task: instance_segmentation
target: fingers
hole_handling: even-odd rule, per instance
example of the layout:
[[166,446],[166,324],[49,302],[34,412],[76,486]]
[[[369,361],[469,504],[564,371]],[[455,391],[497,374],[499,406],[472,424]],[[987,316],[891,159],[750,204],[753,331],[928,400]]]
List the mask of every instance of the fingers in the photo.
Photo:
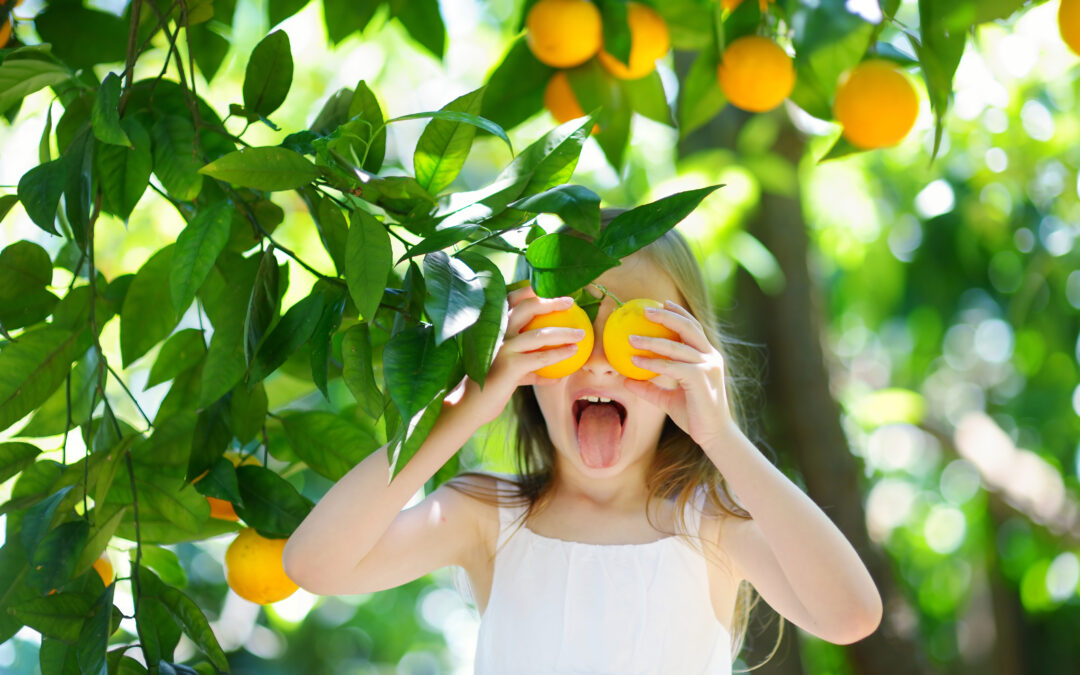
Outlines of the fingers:
[[583,339],[585,335],[585,330],[563,327],[546,327],[523,332],[506,340],[505,345],[508,350],[517,353],[522,353],[534,351],[547,347],[551,347],[576,343]]
[[702,352],[687,344],[663,338],[650,337],[637,335],[629,335],[629,341],[632,346],[650,351],[657,355],[665,357],[672,360],[689,363],[701,363],[705,361],[705,356]]
[[686,310],[670,300],[665,302],[665,308],[646,308],[644,314],[647,319],[664,326],[678,333],[683,342],[702,352],[708,352],[713,350],[713,345],[709,342],[699,321]]
[[532,288],[518,290],[513,293],[523,293],[527,291],[533,295],[523,295],[511,302],[511,310],[507,326],[507,335],[517,335],[526,324],[538,315],[567,309],[573,305],[573,299],[569,297],[549,298],[541,298],[532,293]]

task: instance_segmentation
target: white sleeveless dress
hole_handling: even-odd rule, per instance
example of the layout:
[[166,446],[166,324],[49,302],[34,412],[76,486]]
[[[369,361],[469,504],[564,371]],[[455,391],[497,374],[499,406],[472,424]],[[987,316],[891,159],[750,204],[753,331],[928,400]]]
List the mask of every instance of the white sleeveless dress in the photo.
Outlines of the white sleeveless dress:
[[[602,545],[567,541],[543,536],[515,523],[525,507],[499,508],[500,528],[491,593],[480,623],[475,660],[475,675],[589,675],[612,674],[731,675],[731,635],[716,618],[710,600],[706,562],[699,552],[678,536],[643,544]],[[688,504],[687,523],[696,536],[700,522],[700,512]]]

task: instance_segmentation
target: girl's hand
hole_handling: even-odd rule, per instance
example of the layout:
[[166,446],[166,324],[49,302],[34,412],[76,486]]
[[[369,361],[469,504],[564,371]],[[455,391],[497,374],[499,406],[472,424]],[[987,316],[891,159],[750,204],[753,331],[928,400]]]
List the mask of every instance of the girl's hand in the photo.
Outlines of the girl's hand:
[[[580,329],[549,327],[520,332],[537,315],[567,309],[574,303],[570,297],[550,298],[538,298],[530,286],[508,293],[509,312],[506,332],[487,375],[483,388],[469,377],[465,379],[460,404],[466,404],[483,424],[494,420],[503,409],[518,386],[555,384],[558,380],[542,377],[533,371],[566,359],[578,350],[576,342],[584,338],[584,331]],[[554,347],[544,351],[535,351],[544,347]]]
[[631,360],[635,365],[672,378],[678,385],[672,389],[665,389],[650,381],[640,381],[627,378],[625,384],[627,390],[661,409],[700,446],[704,447],[735,426],[726,395],[723,356],[708,340],[700,323],[688,310],[671,301],[665,301],[665,308],[645,309],[645,317],[672,330],[679,335],[682,343],[667,339],[630,335],[631,346],[651,351],[664,358],[650,358],[634,355]]

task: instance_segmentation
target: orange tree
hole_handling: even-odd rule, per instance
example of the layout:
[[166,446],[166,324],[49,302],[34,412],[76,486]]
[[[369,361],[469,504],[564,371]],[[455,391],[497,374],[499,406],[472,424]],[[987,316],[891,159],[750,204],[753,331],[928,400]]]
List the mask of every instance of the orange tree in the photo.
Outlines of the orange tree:
[[[195,73],[212,80],[228,52],[236,0],[132,0],[119,17],[74,0],[54,0],[27,17],[14,2],[0,2],[0,113],[15,121],[24,98],[49,88],[61,106],[49,106],[37,164],[0,197],[0,219],[19,206],[36,226],[66,243],[55,258],[30,241],[6,242],[0,254],[0,426],[20,440],[0,444],[0,480],[12,481],[0,567],[0,635],[6,640],[23,625],[42,633],[41,667],[48,672],[135,668],[126,652],[135,641],[152,671],[172,661],[181,630],[203,651],[212,670],[228,666],[201,609],[171,581],[158,546],[238,532],[239,524],[211,518],[206,496],[229,501],[245,524],[270,539],[287,536],[312,505],[267,460],[334,479],[383,442],[391,443],[394,473],[407,461],[434,421],[441,395],[465,374],[482,380],[503,325],[506,284],[486,253],[526,254],[537,270],[533,282],[542,294],[570,293],[630,253],[614,235],[592,247],[543,232],[533,214],[554,212],[575,228],[594,234],[599,197],[582,186],[567,185],[590,129],[612,165],[622,166],[634,112],[677,128],[683,137],[715,118],[728,101],[716,77],[728,47],[746,36],[766,37],[790,56],[796,79],[787,100],[821,121],[834,119],[837,93],[846,72],[861,62],[884,60],[922,77],[940,129],[970,27],[1014,13],[1028,3],[921,0],[906,16],[899,0],[882,0],[878,18],[855,14],[843,0],[763,3],[680,0],[650,3],[666,30],[649,17],[636,30],[629,3],[598,0],[603,47],[565,72],[579,107],[591,115],[559,126],[520,152],[488,186],[470,193],[451,190],[477,133],[498,137],[543,109],[543,91],[557,69],[534,56],[523,31],[483,83],[440,109],[402,117],[431,119],[416,146],[409,175],[385,170],[387,121],[375,93],[363,82],[333,95],[306,129],[278,129],[272,118],[291,88],[293,55],[286,32],[272,32],[248,55],[241,102],[204,100],[195,89]],[[181,236],[149,255],[136,274],[105,278],[96,264],[95,230],[104,215],[126,220],[141,198],[171,206],[187,223]],[[365,29],[376,14],[396,22],[437,58],[445,53],[445,31],[436,2],[323,0],[327,37],[334,43]],[[171,386],[154,419],[125,420],[105,394],[108,377],[123,385],[101,347],[100,333],[111,321],[119,325],[122,368],[158,349],[149,380]],[[266,389],[277,371],[300,376],[326,397],[330,380],[345,382],[361,413],[270,410]],[[322,273],[276,242],[273,233],[285,216],[275,197],[287,190],[300,195],[335,269]],[[672,98],[656,70],[632,80],[610,60],[633,66],[635,49],[666,44],[691,57]],[[681,219],[707,194],[707,189],[665,198],[657,221],[632,210],[612,227],[643,243]],[[112,539],[133,542],[132,575],[106,587],[92,565]],[[232,117],[280,131],[277,145],[254,147],[224,125]],[[317,279],[300,302],[282,308],[291,264],[302,266]],[[116,583],[131,584],[135,634],[116,629],[122,615],[112,602]],[[166,67],[157,77],[135,78],[153,41],[168,44]],[[268,0],[265,9],[271,27],[308,5],[306,0]],[[224,455],[229,448],[263,456],[262,466],[235,466]],[[33,439],[65,434],[58,462]],[[55,268],[72,277],[62,297],[48,290]],[[66,437],[75,429],[88,452],[68,458]],[[197,303],[200,328],[179,328],[180,318]],[[290,443],[271,446],[266,428],[281,429]],[[839,156],[857,149],[841,137],[827,156]],[[523,30],[535,2],[525,1],[516,21]],[[526,247],[512,244],[514,231],[527,232]],[[457,470],[448,465],[435,482]]]
[[[505,324],[507,282],[487,254],[495,250],[526,256],[536,270],[531,282],[541,296],[572,293],[683,219],[714,187],[676,194],[622,215],[593,243],[540,229],[535,215],[549,211],[586,234],[599,235],[599,196],[569,183],[592,121],[587,117],[561,125],[518,153],[488,187],[472,192],[449,192],[479,129],[511,145],[501,126],[481,116],[483,87],[449,102],[443,109],[386,120],[376,95],[363,81],[332,96],[306,129],[281,130],[279,144],[254,147],[226,128],[219,107],[198,96],[193,67],[211,76],[220,61],[219,37],[205,24],[230,2],[177,4],[135,1],[121,18],[71,2],[52,2],[33,20],[42,44],[11,46],[0,64],[0,108],[12,118],[24,97],[49,86],[63,108],[53,128],[51,111],[42,136],[40,163],[20,177],[16,191],[1,198],[5,216],[18,202],[34,225],[66,242],[55,260],[36,242],[12,241],[1,250],[0,427],[21,440],[0,444],[0,480],[13,479],[0,562],[0,642],[26,625],[42,634],[41,661],[44,672],[135,672],[140,666],[126,651],[137,648],[151,672],[183,670],[172,661],[182,632],[200,649],[210,670],[227,671],[228,661],[200,606],[168,580],[169,559],[157,547],[239,531],[233,520],[212,518],[207,498],[228,501],[249,528],[229,554],[230,586],[254,602],[272,602],[292,592],[280,569],[280,546],[313,504],[267,462],[267,454],[279,463],[335,480],[385,441],[391,446],[391,480],[415,452],[440,412],[443,395],[466,375],[482,382]],[[107,279],[98,268],[97,228],[106,216],[126,220],[147,191],[184,217],[184,231],[148,256],[136,273]],[[227,105],[229,115],[270,126],[292,83],[293,55],[287,33],[274,30],[248,56],[241,103]],[[154,419],[124,420],[105,391],[110,376],[128,391],[102,345],[102,329],[118,322],[121,369],[158,348],[148,381],[172,384]],[[301,374],[329,400],[328,381],[342,378],[364,415],[360,424],[334,412],[281,412],[268,407],[267,382],[278,370]],[[284,212],[273,199],[284,190],[299,193],[335,269],[321,273],[273,239]],[[391,175],[384,170],[388,124],[405,119],[430,119],[414,150],[412,175]],[[106,584],[92,566],[113,539],[132,541],[131,576]],[[133,76],[148,44],[161,32],[178,78]],[[316,279],[300,302],[281,306],[290,281],[282,255],[308,270]],[[123,615],[113,602],[116,583],[131,584],[134,635],[118,629]],[[35,438],[64,434],[59,460],[43,457]],[[60,297],[49,290],[54,267],[68,270],[72,282]],[[267,416],[280,424],[291,443],[268,447]],[[398,19],[410,30],[418,29],[412,3],[400,3]],[[270,3],[272,22],[304,3]],[[191,307],[199,309],[199,328],[179,327]],[[262,463],[237,462],[225,453],[262,454]],[[86,452],[68,451],[70,431],[78,433]],[[517,230],[528,234],[524,249],[505,238]],[[191,50],[185,63],[178,48],[181,33]],[[452,464],[435,481],[454,474]]]

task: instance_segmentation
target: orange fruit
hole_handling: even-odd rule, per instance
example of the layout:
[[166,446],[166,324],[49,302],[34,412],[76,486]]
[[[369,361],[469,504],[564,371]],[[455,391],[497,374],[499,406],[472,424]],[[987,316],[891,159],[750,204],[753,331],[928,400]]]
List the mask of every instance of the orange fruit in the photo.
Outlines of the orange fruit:
[[631,48],[628,66],[605,51],[601,51],[598,57],[602,65],[614,76],[621,79],[638,79],[647,75],[654,70],[656,60],[666,55],[670,47],[670,37],[667,25],[659,14],[649,6],[635,2],[630,2],[627,7],[627,20],[631,38]]
[[638,366],[632,362],[631,357],[636,355],[656,359],[658,355],[653,352],[632,346],[629,341],[630,335],[665,338],[676,341],[681,341],[677,333],[662,325],[647,319],[643,311],[648,307],[663,308],[663,303],[652,299],[638,298],[627,301],[615,309],[607,319],[603,332],[603,344],[605,356],[614,369],[630,379],[645,380],[655,377],[657,373]]
[[[207,496],[206,499],[210,506],[210,514],[211,518],[234,521],[240,521],[231,502],[218,498]],[[231,451],[225,453],[225,457],[236,467],[243,465],[257,465],[261,466],[261,462],[253,455],[249,455],[242,460],[237,453]],[[207,471],[202,474],[192,481],[192,485],[196,483],[206,475]]]
[[1061,0],[1059,8],[1058,19],[1059,29],[1063,40],[1071,49],[1075,53],[1080,55],[1080,0]]
[[[743,0],[721,0],[721,4],[723,8],[729,11],[732,11],[742,4]],[[763,13],[767,12],[768,5],[776,0],[758,0],[760,11]]]
[[287,539],[272,539],[261,536],[253,528],[244,528],[227,548],[225,556],[226,579],[229,586],[240,597],[259,604],[270,604],[287,598],[299,588],[285,573],[282,558]]
[[727,99],[736,107],[751,112],[764,112],[775,108],[781,104],[793,90],[795,82],[795,72],[792,59],[777,43],[768,38],[750,35],[734,40],[724,52],[716,70],[720,87]]
[[[579,306],[575,304],[568,309],[541,314],[533,318],[522,330],[523,331],[547,327],[563,327],[581,329],[585,331],[585,335],[578,343],[578,350],[571,356],[561,361],[541,368],[535,371],[539,375],[549,378],[560,378],[570,374],[581,368],[591,355],[595,339],[593,327],[586,312]],[[557,345],[549,347],[543,347],[537,351],[546,351],[563,345]]]
[[526,17],[527,45],[538,60],[548,65],[559,68],[568,68],[582,64],[596,54],[602,46],[602,20],[598,7],[588,0],[541,0],[533,5]]
[[104,584],[107,586],[114,580],[114,569],[108,556],[104,551],[99,558],[93,563],[92,567],[100,576]]
[[919,102],[915,89],[908,78],[897,65],[889,61],[878,59],[870,59],[859,64],[841,76],[833,106],[833,112],[836,119],[843,127],[843,135],[852,144],[862,149],[872,149],[896,145],[910,132],[918,116]]

